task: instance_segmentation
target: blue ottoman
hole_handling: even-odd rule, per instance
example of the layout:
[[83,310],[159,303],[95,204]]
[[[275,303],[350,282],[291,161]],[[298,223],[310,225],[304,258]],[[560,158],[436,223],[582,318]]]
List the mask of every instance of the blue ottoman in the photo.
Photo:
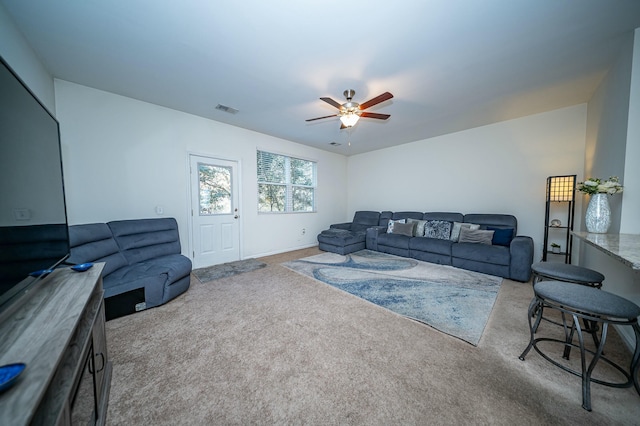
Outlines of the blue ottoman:
[[322,250],[344,255],[357,251],[365,249],[366,231],[353,231],[335,228],[322,231],[318,236],[319,248]]

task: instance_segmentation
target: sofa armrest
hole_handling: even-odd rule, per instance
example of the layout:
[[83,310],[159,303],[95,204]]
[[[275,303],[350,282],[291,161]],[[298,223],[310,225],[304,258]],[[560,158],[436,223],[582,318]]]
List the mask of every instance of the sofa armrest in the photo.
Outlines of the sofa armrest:
[[330,225],[330,228],[339,229],[350,230],[352,223],[353,222],[347,222],[349,223],[344,223],[334,224]]
[[511,260],[510,265],[510,278],[516,280],[523,282],[529,281],[531,274],[531,266],[533,262],[533,253],[534,247],[533,238],[526,236],[516,236],[512,241],[510,245],[510,256]]
[[382,234],[387,232],[387,228],[383,226],[374,226],[366,229],[366,249],[378,251],[377,240],[378,242],[378,235]]

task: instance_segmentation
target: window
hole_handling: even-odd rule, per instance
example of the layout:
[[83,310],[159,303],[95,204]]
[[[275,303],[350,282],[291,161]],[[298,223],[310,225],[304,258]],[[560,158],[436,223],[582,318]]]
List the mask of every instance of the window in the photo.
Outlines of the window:
[[230,167],[226,167],[206,164],[198,163],[199,195],[199,215],[206,216],[220,214],[231,214],[232,207],[231,202],[231,178],[232,172]]
[[316,163],[310,161],[262,151],[257,151],[258,199],[258,212],[315,212]]

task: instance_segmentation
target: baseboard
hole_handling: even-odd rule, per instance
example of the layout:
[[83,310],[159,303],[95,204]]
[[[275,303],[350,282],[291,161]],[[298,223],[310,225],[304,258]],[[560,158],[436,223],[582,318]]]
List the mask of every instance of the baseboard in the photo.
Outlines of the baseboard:
[[631,326],[625,326],[613,325],[630,352],[633,353],[635,349],[635,335]]
[[288,252],[298,250],[310,248],[319,246],[317,245],[319,244],[315,243],[314,244],[310,244],[306,245],[293,247],[281,250],[270,252],[260,253],[249,256],[244,257],[243,259],[256,258],[270,256]]

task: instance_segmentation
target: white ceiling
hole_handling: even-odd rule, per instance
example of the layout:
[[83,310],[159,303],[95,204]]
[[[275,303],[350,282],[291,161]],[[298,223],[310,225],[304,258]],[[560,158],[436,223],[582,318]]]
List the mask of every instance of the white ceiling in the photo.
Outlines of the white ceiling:
[[[244,0],[240,1],[170,0],[0,0],[45,66],[54,77],[190,113],[325,150],[350,155],[409,142],[588,101],[618,53],[622,38],[640,25],[640,0],[432,0],[428,1],[332,0]],[[337,112],[318,97],[329,97],[344,103],[343,90],[356,89],[355,101],[361,103],[388,90],[395,97],[368,110],[392,115],[388,121],[363,119],[350,131],[341,129],[337,117],[308,123],[304,120]],[[235,116],[214,109],[218,103],[240,110]],[[333,148],[331,141],[343,144]]]

